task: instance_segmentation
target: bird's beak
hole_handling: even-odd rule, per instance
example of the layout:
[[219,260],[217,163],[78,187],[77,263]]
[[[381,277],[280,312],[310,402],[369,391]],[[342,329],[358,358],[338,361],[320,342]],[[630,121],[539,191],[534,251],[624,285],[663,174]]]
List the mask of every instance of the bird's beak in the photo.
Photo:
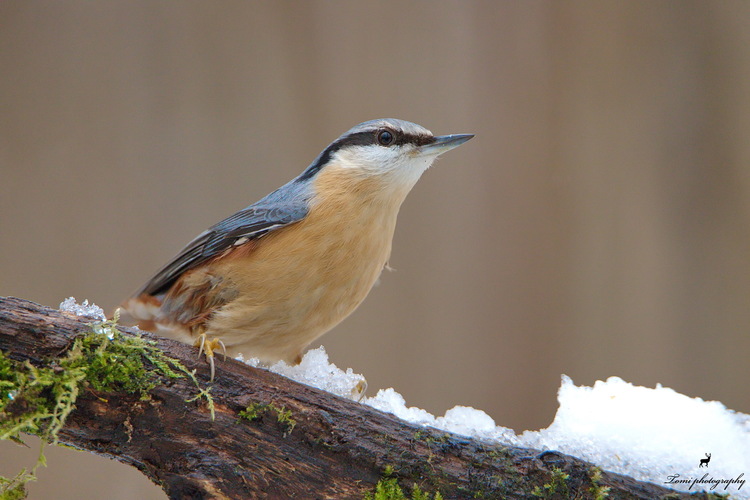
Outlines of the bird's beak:
[[419,150],[419,156],[436,156],[446,152],[459,146],[474,137],[474,134],[452,134],[454,135],[436,136],[434,142],[423,146]]

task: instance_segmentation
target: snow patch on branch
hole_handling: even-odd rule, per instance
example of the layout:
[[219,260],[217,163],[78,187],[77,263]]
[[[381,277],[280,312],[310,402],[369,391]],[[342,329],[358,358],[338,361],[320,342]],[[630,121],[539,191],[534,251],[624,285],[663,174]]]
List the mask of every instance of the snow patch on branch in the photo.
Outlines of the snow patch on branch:
[[89,300],[85,300],[79,305],[74,297],[69,297],[60,303],[59,309],[61,312],[78,317],[83,317],[101,321],[106,321],[106,316],[102,308],[93,303],[89,304]]
[[547,428],[539,431],[527,431],[520,435],[520,445],[545,450],[556,450],[591,462],[604,469],[683,491],[709,491],[732,494],[734,498],[750,498],[750,487],[743,484],[750,479],[750,416],[728,409],[720,402],[692,398],[657,384],[655,388],[635,386],[617,377],[595,382],[594,387],[576,386],[569,377],[563,375],[558,397],[560,405],[553,423]]
[[352,369],[342,370],[328,360],[328,356],[323,346],[307,351],[298,365],[290,365],[283,361],[277,362],[269,366],[265,365],[257,358],[244,359],[241,353],[236,359],[252,366],[264,368],[306,385],[312,386],[351,400],[360,401],[367,385],[363,375],[353,373]]
[[[660,385],[653,388],[635,386],[616,377],[596,382],[593,387],[577,386],[564,374],[558,396],[559,407],[554,421],[548,428],[516,435],[513,430],[500,426],[484,411],[464,406],[455,406],[442,416],[436,416],[420,408],[407,406],[404,397],[392,388],[379,390],[374,397],[360,397],[364,376],[353,374],[351,368],[343,372],[330,362],[324,348],[307,351],[300,365],[290,367],[284,363],[276,363],[270,369],[295,380],[355,400],[414,424],[431,427],[476,439],[542,450],[554,450],[586,460],[601,468],[674,489],[693,492],[708,491],[724,494],[728,493],[739,499],[750,499],[750,485],[744,486],[750,477],[750,416],[730,410],[719,402],[692,398]],[[250,363],[259,366],[257,360]]]

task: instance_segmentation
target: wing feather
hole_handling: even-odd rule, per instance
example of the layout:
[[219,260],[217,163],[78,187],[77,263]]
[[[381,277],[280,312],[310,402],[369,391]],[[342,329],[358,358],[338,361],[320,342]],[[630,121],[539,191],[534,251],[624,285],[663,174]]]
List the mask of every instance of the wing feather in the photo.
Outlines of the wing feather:
[[167,291],[183,273],[196,267],[239,243],[257,239],[270,232],[301,220],[308,213],[306,197],[295,196],[294,187],[291,183],[276,191],[257,203],[238,212],[214,225],[191,241],[181,252],[157,272],[135,295],[158,295]]

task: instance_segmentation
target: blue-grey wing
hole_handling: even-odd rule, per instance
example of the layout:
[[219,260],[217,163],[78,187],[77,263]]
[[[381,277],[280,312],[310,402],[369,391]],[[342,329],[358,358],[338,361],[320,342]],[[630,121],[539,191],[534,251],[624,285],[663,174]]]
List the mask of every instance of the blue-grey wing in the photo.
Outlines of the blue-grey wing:
[[301,220],[307,213],[306,199],[294,195],[294,191],[282,188],[258,202],[212,226],[194,239],[174,258],[155,274],[135,295],[157,295],[166,292],[177,280],[181,275],[234,246],[257,239],[270,232]]

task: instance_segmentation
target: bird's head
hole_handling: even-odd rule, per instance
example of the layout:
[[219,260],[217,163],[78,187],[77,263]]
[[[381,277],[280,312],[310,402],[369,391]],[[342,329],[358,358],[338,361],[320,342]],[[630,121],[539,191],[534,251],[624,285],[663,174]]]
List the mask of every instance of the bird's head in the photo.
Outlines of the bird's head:
[[378,119],[359,124],[342,135],[328,146],[301,176],[301,178],[311,178],[321,171],[327,169],[336,169],[348,175],[367,178],[380,178],[388,185],[408,191],[439,155],[460,145],[472,138],[472,134],[464,134],[437,136],[422,126],[406,121],[394,119]]

